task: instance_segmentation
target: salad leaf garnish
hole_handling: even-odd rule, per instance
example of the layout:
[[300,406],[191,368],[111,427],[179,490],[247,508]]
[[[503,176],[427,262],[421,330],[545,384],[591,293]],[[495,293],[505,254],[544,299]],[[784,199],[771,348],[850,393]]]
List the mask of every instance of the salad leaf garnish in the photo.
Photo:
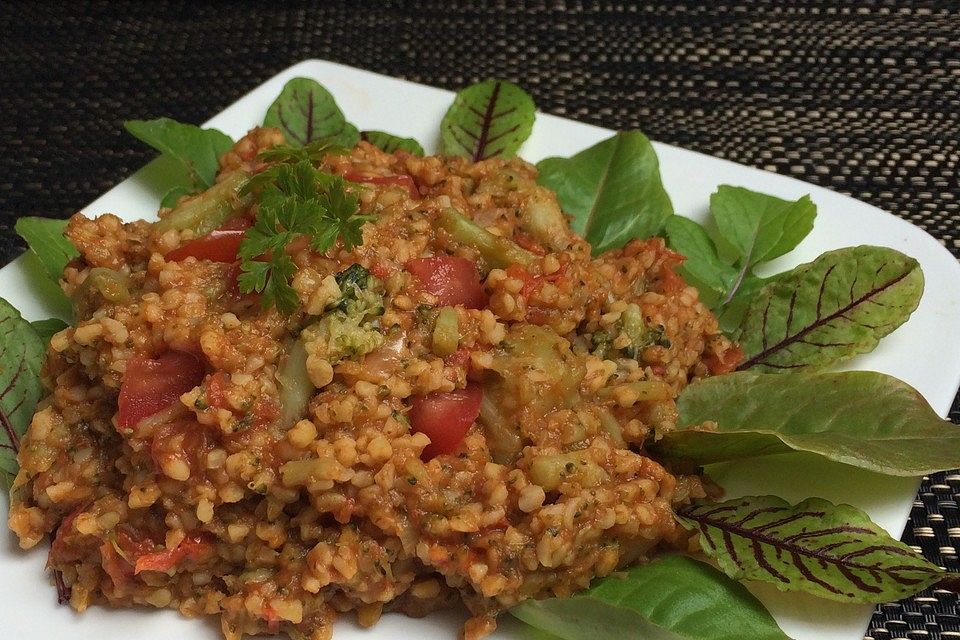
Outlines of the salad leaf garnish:
[[20,439],[28,427],[41,394],[40,371],[45,351],[45,345],[34,329],[9,302],[0,298],[0,483],[9,488],[18,468],[16,457],[20,447]]
[[203,129],[194,125],[181,123],[166,117],[150,120],[131,120],[124,122],[125,129],[135,137],[174,160],[184,170],[185,175],[178,179],[172,179],[163,200],[166,206],[171,206],[180,196],[207,188],[213,185],[219,167],[218,158],[232,147],[234,141],[221,131],[214,129]]
[[665,221],[665,232],[671,247],[686,258],[681,267],[682,272],[687,282],[697,287],[701,294],[701,299],[712,307],[719,306],[719,302],[727,298],[738,278],[738,269],[720,259],[716,245],[701,225],[691,219],[677,215],[672,215]]
[[[746,371],[700,380],[686,387],[677,400],[679,430],[667,433],[651,449],[661,456],[685,458],[703,464],[788,452],[792,450],[809,452],[831,460],[892,476],[916,476],[960,467],[960,428],[939,417],[918,391],[892,376],[870,371],[765,373]],[[716,421],[716,431],[701,431],[699,425],[707,421]]]
[[617,134],[569,158],[547,158],[538,163],[539,183],[555,191],[562,210],[573,217],[571,227],[591,244],[594,255],[622,246],[632,239],[649,237],[660,233],[666,220],[673,212],[671,201],[662,184],[657,156],[649,140],[640,131],[625,131]]
[[710,209],[720,235],[735,251],[738,276],[723,302],[729,302],[735,294],[739,284],[756,265],[780,257],[795,248],[812,230],[817,208],[807,195],[796,201],[789,201],[740,187],[721,185],[711,197]]
[[905,322],[918,305],[923,289],[923,274],[916,260],[887,247],[859,246],[826,252],[813,261],[779,276],[755,295],[747,309],[737,336],[746,357],[739,368],[780,371],[810,366],[825,366],[855,355],[873,350],[881,339]]
[[425,156],[425,151],[418,141],[413,138],[397,136],[386,132],[373,130],[361,131],[361,139],[370,143],[387,153],[393,153],[399,150],[405,151],[417,156]]
[[710,198],[710,211],[719,234],[717,246],[703,227],[689,219],[673,216],[667,220],[665,231],[671,247],[688,258],[678,269],[686,279],[700,290],[703,299],[718,315],[725,331],[732,332],[738,327],[745,307],[765,281],[754,273],[754,267],[788,253],[812,230],[817,208],[807,195],[793,202],[740,187],[721,185]]
[[296,270],[292,258],[283,251],[293,239],[301,235],[307,237],[313,250],[321,253],[330,249],[339,237],[345,250],[349,250],[362,243],[361,227],[372,217],[358,215],[358,197],[347,191],[343,179],[316,169],[309,160],[302,160],[294,164],[282,163],[273,166],[258,175],[251,188],[261,188],[258,213],[254,226],[246,231],[238,253],[242,261],[238,284],[243,293],[261,293],[261,304],[265,309],[274,304],[280,312],[288,315],[296,309],[298,302],[297,294],[289,283]]
[[49,318],[49,319],[34,321],[30,323],[33,328],[42,342],[44,346],[48,345],[53,335],[70,326],[65,322],[58,318]]
[[347,121],[331,93],[319,83],[311,79],[299,77],[292,79],[285,84],[279,96],[269,107],[263,125],[269,127],[277,127],[283,132],[288,144],[292,146],[303,146],[324,138],[331,138],[339,145],[350,148],[356,145],[360,135],[358,129]]
[[803,591],[820,597],[844,602],[881,603],[908,597],[941,580],[945,572],[890,535],[870,520],[866,513],[849,505],[836,505],[819,498],[810,498],[795,506],[776,496],[753,496],[717,503],[706,502],[680,507],[675,516],[685,528],[700,532],[703,550],[716,559],[721,569],[731,578],[758,580],[775,584],[782,591]]
[[672,640],[729,640],[733,638],[749,638],[753,640],[789,640],[760,602],[742,586],[711,566],[686,556],[673,554],[660,556],[647,563],[599,580],[589,589],[563,599],[528,600],[510,610],[513,615],[530,625],[566,640],[593,640],[598,637],[621,638],[668,638]]
[[512,157],[531,133],[535,115],[535,105],[532,98],[520,87],[507,81],[491,79],[471,85],[458,92],[451,106],[445,114],[441,123],[441,151],[442,155],[465,156],[475,162],[494,157]]
[[184,196],[192,194],[194,190],[187,186],[183,185],[177,185],[172,187],[162,196],[160,204],[161,208],[174,208],[179,200]]
[[15,225],[15,230],[26,242],[29,248],[36,256],[43,267],[46,274],[53,283],[59,285],[59,281],[68,262],[79,255],[78,251],[64,234],[67,224],[67,220],[43,218],[39,217],[23,217],[18,219]]

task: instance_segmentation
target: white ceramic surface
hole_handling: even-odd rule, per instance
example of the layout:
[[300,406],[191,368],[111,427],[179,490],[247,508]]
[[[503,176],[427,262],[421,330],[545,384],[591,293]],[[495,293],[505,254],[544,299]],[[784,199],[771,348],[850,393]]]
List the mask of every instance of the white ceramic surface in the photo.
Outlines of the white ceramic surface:
[[[710,193],[721,183],[740,185],[791,199],[809,193],[819,209],[815,229],[799,248],[771,266],[771,273],[811,259],[826,250],[859,244],[886,245],[918,258],[926,276],[926,293],[910,321],[884,340],[875,352],[852,361],[848,368],[877,370],[897,376],[919,389],[941,416],[947,413],[960,381],[960,265],[936,240],[910,223],[857,200],[800,181],[662,144],[656,144],[665,185],[679,214],[704,221]],[[20,640],[100,640],[135,636],[138,640],[219,639],[219,627],[211,621],[185,620],[172,611],[110,610],[95,606],[80,616],[56,602],[55,592],[44,569],[46,547],[20,553],[11,532],[0,533],[0,574],[3,580],[0,614],[4,637]],[[437,148],[439,121],[451,101],[452,93],[320,60],[307,60],[284,71],[246,95],[206,123],[237,138],[262,121],[264,113],[285,82],[296,75],[315,78],[333,93],[348,118],[362,129],[379,129],[419,139],[428,150]],[[916,479],[888,478],[795,453],[715,468],[711,471],[731,495],[775,493],[795,501],[814,495],[859,506],[896,537],[902,533],[918,483]],[[794,594],[782,594],[764,585],[750,585],[792,637],[805,640],[861,640],[873,607],[842,605]],[[533,133],[520,152],[530,162],[552,155],[569,155],[609,135],[609,130],[539,113]],[[464,613],[452,612],[416,620],[389,614],[373,629],[364,631],[347,618],[336,624],[336,640],[416,637],[425,640],[455,638]],[[112,211],[126,220],[154,216],[161,195],[155,187],[156,160],[83,209],[90,216]],[[22,257],[0,270],[0,293],[30,320],[57,314],[30,293],[36,281]],[[530,633],[505,615],[496,638],[524,638]],[[0,518],[6,521],[7,500],[0,500]]]

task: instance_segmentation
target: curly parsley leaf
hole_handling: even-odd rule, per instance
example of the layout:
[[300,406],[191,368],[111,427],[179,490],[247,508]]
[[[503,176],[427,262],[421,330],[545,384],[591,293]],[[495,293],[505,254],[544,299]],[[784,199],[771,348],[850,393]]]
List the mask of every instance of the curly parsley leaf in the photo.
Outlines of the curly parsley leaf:
[[298,302],[297,294],[289,284],[296,270],[294,263],[283,249],[298,236],[306,236],[313,250],[322,253],[327,251],[340,239],[344,249],[349,250],[362,243],[362,225],[372,217],[358,215],[359,203],[357,196],[347,191],[343,178],[317,170],[307,158],[293,164],[285,163],[275,165],[258,175],[253,187],[260,189],[258,215],[254,226],[247,230],[240,246],[241,272],[238,282],[242,293],[261,293],[261,303],[264,308],[274,305],[281,313],[290,314],[296,309]]
[[306,159],[315,165],[319,165],[327,154],[340,155],[349,152],[348,148],[338,143],[337,138],[320,138],[303,146],[279,145],[261,151],[258,156],[262,161],[281,163],[295,163]]

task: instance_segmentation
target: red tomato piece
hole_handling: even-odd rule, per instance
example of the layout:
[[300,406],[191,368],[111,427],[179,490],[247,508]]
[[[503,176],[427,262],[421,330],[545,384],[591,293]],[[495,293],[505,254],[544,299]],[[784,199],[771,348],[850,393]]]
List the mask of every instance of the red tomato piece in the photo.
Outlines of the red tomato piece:
[[413,429],[428,436],[432,442],[423,450],[423,458],[428,460],[438,455],[453,453],[461,443],[467,431],[478,417],[482,398],[482,389],[477,383],[468,383],[466,387],[452,392],[435,392],[413,398],[409,418]]
[[227,385],[226,374],[221,371],[217,371],[208,378],[206,389],[206,396],[207,404],[215,409],[223,408],[224,404],[225,389]]
[[160,571],[165,572],[179,565],[185,561],[196,563],[202,560],[205,555],[212,549],[212,544],[201,534],[197,533],[183,539],[177,547],[171,550],[166,550],[142,554],[136,558],[134,573],[138,574],[144,571]]
[[745,356],[742,350],[738,345],[733,345],[725,352],[721,358],[712,353],[704,356],[703,361],[706,366],[712,375],[718,375],[730,372],[736,369]]
[[165,463],[181,461],[186,462],[192,474],[195,469],[202,468],[202,461],[206,453],[212,448],[206,429],[200,424],[193,420],[180,420],[156,426],[152,440],[150,452],[158,470],[163,470]]
[[183,394],[200,384],[205,374],[205,367],[198,357],[190,353],[178,351],[168,351],[156,359],[140,358],[133,358],[128,362],[126,371],[122,379],[118,401],[118,425],[122,428],[131,428],[144,419],[170,406]]
[[524,268],[519,265],[514,264],[509,266],[506,270],[507,275],[512,278],[519,280],[523,282],[523,286],[521,293],[524,297],[528,297],[539,291],[542,287],[543,283]]
[[675,269],[679,264],[674,265],[664,260],[660,268],[660,273],[661,287],[664,293],[675,293],[683,289],[686,285],[685,281],[680,275],[676,273]]
[[390,185],[399,186],[407,189],[410,198],[416,200],[420,199],[420,194],[416,184],[410,175],[404,174],[385,176],[378,176],[366,175],[359,171],[355,170],[350,170],[345,174],[344,178],[349,181],[353,182],[383,185]]
[[237,260],[237,253],[245,232],[251,225],[250,221],[245,218],[235,218],[220,228],[215,230],[204,236],[191,240],[166,254],[165,259],[169,261],[181,261],[189,257],[193,257],[199,260],[209,260],[215,262],[231,263]]
[[57,528],[51,545],[50,558],[58,562],[77,562],[82,556],[78,555],[77,550],[72,548],[67,541],[67,538],[76,534],[73,523],[77,517],[84,509],[84,507],[79,507],[66,516]]
[[547,252],[537,239],[530,235],[520,230],[516,230],[513,235],[513,238],[516,243],[525,249],[540,256],[544,256]]
[[111,542],[105,540],[100,547],[101,565],[104,571],[112,581],[115,589],[122,589],[133,579],[133,569],[129,563],[122,557],[118,553]]
[[485,307],[487,300],[480,281],[479,274],[475,263],[464,258],[449,256],[435,256],[427,258],[419,258],[408,261],[405,266],[424,290],[438,298],[439,304],[449,306],[461,305],[466,308],[479,309]]

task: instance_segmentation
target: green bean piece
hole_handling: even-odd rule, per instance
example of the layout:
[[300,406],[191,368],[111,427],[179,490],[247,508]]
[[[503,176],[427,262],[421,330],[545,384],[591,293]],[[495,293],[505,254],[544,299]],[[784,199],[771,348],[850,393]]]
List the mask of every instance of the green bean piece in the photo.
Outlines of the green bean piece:
[[627,448],[627,444],[623,438],[621,425],[613,414],[607,408],[601,408],[599,415],[600,422],[602,429],[608,433],[611,439],[618,448]]
[[237,213],[249,206],[253,200],[252,194],[242,192],[250,177],[245,171],[237,170],[208,189],[182,202],[174,210],[155,225],[156,231],[161,234],[171,229],[184,230],[192,230],[197,237],[205,235],[222,226]]
[[279,425],[281,429],[289,429],[301,419],[306,412],[310,400],[315,390],[308,374],[306,364],[308,355],[303,340],[296,340],[290,345],[286,359],[280,365],[276,374],[276,378],[279,385],[279,399],[281,407],[281,413]]
[[120,272],[104,267],[94,267],[90,271],[83,283],[78,286],[72,297],[74,315],[76,319],[88,318],[99,305],[96,300],[96,296],[113,304],[128,304],[133,300],[130,292],[131,282],[128,276]]
[[631,405],[637,402],[671,400],[674,396],[672,388],[666,383],[660,380],[643,380],[600,389],[597,393],[601,398],[613,398],[625,406]]
[[572,235],[560,209],[555,200],[535,192],[522,207],[518,220],[520,227],[542,243],[548,248],[555,251],[568,249],[572,243]]
[[533,481],[547,491],[555,490],[567,477],[576,477],[580,484],[585,487],[596,486],[609,479],[608,473],[593,460],[588,451],[577,451],[563,454],[550,454],[537,456],[532,461],[530,467],[530,476]]
[[456,351],[459,345],[460,336],[458,318],[457,312],[455,308],[447,306],[440,310],[435,323],[432,335],[432,352],[438,356],[443,357],[451,355]]
[[440,227],[447,231],[456,241],[476,249],[487,262],[494,268],[505,268],[513,264],[517,264],[525,267],[530,265],[535,258],[532,254],[510,240],[494,235],[471,221],[454,208],[447,208],[442,210],[439,216]]
[[499,464],[508,464],[514,461],[521,452],[523,445],[517,425],[502,414],[495,399],[489,394],[485,393],[481,402],[479,418],[484,430],[493,460]]

